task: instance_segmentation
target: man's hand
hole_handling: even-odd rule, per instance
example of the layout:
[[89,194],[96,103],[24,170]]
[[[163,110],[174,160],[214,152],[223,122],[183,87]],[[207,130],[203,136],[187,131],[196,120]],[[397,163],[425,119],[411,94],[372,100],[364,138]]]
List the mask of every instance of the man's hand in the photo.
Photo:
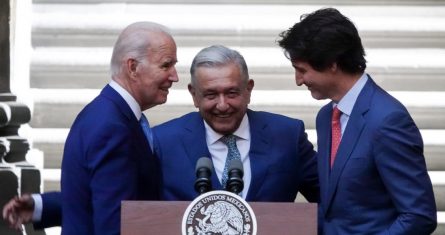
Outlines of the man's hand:
[[34,200],[30,194],[25,194],[20,197],[15,197],[8,202],[3,208],[3,219],[8,223],[11,228],[18,230],[22,230],[22,224],[32,222],[32,217],[34,210]]

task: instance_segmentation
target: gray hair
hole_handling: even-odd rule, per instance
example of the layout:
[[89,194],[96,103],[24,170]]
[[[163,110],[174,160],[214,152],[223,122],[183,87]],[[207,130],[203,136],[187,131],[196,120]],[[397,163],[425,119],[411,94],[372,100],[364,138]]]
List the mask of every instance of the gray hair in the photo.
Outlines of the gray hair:
[[152,22],[136,22],[126,27],[120,34],[114,46],[112,55],[110,68],[111,70],[111,76],[114,77],[118,75],[121,71],[122,61],[125,58],[140,58],[146,56],[147,50],[150,46],[151,40],[151,33],[158,32],[164,33],[167,35],[171,36],[170,32],[165,26]]
[[239,67],[242,78],[247,82],[249,78],[248,68],[244,59],[242,55],[238,51],[230,49],[224,46],[220,45],[214,45],[203,49],[197,54],[193,60],[190,70],[191,78],[191,84],[195,85],[196,81],[195,72],[198,67],[217,67],[233,63]]

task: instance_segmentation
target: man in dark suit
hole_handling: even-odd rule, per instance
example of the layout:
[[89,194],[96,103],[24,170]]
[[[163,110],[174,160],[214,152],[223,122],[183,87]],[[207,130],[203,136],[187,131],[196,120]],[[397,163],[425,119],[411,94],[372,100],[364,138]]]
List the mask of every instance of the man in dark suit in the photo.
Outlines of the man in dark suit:
[[199,112],[193,112],[155,127],[154,132],[158,142],[156,143],[158,156],[161,162],[163,177],[163,200],[192,200],[199,194],[194,190],[195,172],[195,165],[200,157],[207,157],[211,158],[214,168],[212,175],[213,189],[223,189],[224,170],[228,152],[228,148],[221,138],[225,136],[234,135],[244,170],[244,189],[240,195],[248,201],[263,201],[294,202],[297,192],[301,192],[310,202],[317,202],[319,193],[315,153],[312,144],[308,141],[302,121],[270,113],[253,111],[248,109],[251,93],[255,82],[249,78],[248,69],[244,59],[238,52],[222,46],[211,46],[200,51],[193,60],[190,71],[192,79],[188,89]]
[[120,208],[122,200],[158,200],[161,181],[159,163],[151,148],[150,137],[147,120],[141,111],[166,102],[168,91],[173,82],[178,81],[177,73],[174,66],[177,61],[176,52],[176,44],[166,28],[158,24],[146,22],[139,22],[130,25],[120,34],[114,46],[111,62],[111,82],[102,90],[100,94],[81,111],[72,125],[65,144],[61,173],[62,212],[62,234],[120,234]]
[[[111,62],[111,82],[102,90],[100,94],[81,111],[73,123],[66,141],[62,163],[61,196],[56,194],[51,197],[44,196],[50,203],[48,209],[57,208],[57,201],[61,199],[62,211],[62,234],[120,234],[120,209],[122,200],[159,200],[161,179],[159,162],[152,151],[153,144],[148,122],[141,111],[166,102],[168,91],[173,82],[178,81],[175,65],[177,61],[176,52],[176,44],[166,28],[158,24],[146,22],[139,22],[130,25],[123,30],[114,46]],[[45,216],[48,225],[60,222]],[[46,214],[53,215],[60,213],[60,209]],[[7,209],[3,216],[9,217]]]
[[327,8],[303,16],[301,21],[288,30],[282,33],[279,45],[283,47],[295,70],[296,85],[306,85],[314,99],[331,99],[332,101],[321,109],[317,116],[316,123],[318,142],[318,164],[321,194],[321,201],[319,213],[321,233],[330,235],[365,234],[411,234],[416,235],[431,234],[437,225],[435,201],[423,154],[423,141],[417,126],[404,106],[381,88],[365,73],[366,63],[362,44],[356,28],[351,21],[335,9]]

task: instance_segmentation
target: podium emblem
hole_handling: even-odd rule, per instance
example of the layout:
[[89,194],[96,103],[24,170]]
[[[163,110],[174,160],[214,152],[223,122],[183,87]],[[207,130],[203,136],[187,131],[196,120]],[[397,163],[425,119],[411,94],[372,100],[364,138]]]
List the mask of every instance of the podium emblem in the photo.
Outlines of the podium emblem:
[[182,235],[256,235],[257,226],[255,214],[246,201],[237,195],[233,193],[225,191],[211,191],[201,195],[189,204],[183,216],[182,225]]

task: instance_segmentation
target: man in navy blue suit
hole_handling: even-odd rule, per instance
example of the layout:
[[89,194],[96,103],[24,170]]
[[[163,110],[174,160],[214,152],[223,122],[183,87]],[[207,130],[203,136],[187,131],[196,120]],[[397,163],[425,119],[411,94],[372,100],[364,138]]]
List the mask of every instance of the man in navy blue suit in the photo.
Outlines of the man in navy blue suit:
[[62,234],[120,234],[120,208],[122,200],[158,200],[161,181],[159,163],[152,150],[153,144],[141,124],[148,125],[142,111],[166,102],[168,90],[178,78],[175,66],[177,61],[176,50],[176,44],[166,28],[158,24],[146,22],[139,22],[130,25],[123,30],[115,43],[111,60],[111,82],[103,89],[99,95],[82,110],[76,118],[70,130],[65,145],[61,173],[62,211]]
[[221,182],[227,156],[228,148],[221,138],[230,135],[234,135],[244,170],[244,189],[240,195],[248,201],[262,201],[293,202],[299,191],[309,202],[318,202],[319,196],[319,191],[315,153],[312,144],[308,141],[303,122],[299,120],[272,113],[255,111],[248,109],[254,82],[249,76],[247,65],[243,57],[236,51],[223,46],[211,46],[201,50],[195,57],[190,68],[191,80],[188,89],[199,112],[193,112],[155,127],[154,132],[158,141],[155,145],[161,162],[163,177],[163,193],[162,198],[166,200],[192,200],[199,194],[194,190],[195,172],[195,166],[199,158],[208,157],[212,160],[214,168],[212,176],[213,189],[223,189]]
[[[62,234],[70,235],[105,234],[120,234],[120,216],[121,200],[159,200],[161,180],[159,161],[153,153],[149,125],[141,111],[166,102],[168,91],[173,82],[179,81],[175,67],[177,61],[176,44],[166,28],[158,24],[147,22],[139,22],[130,25],[122,31],[115,43],[111,60],[111,80],[96,98],[79,113],[70,130],[65,145],[62,163],[61,194],[45,194],[43,200],[60,203],[50,204],[49,209],[62,205]],[[51,217],[44,217],[50,225],[59,222]],[[49,215],[58,215],[52,211]],[[59,208],[56,212],[61,213]]]
[[320,109],[316,119],[318,146],[318,167],[320,183],[321,199],[319,214],[320,222],[320,233],[329,235],[368,234],[395,234],[414,235],[431,234],[437,225],[435,201],[431,182],[427,172],[423,151],[423,141],[417,126],[404,106],[381,88],[365,73],[366,63],[364,50],[357,30],[351,21],[334,8],[326,8],[304,16],[301,21],[288,30],[282,33],[279,44],[285,51],[295,70],[295,78],[298,86],[306,85],[314,99],[329,99],[333,101]]

